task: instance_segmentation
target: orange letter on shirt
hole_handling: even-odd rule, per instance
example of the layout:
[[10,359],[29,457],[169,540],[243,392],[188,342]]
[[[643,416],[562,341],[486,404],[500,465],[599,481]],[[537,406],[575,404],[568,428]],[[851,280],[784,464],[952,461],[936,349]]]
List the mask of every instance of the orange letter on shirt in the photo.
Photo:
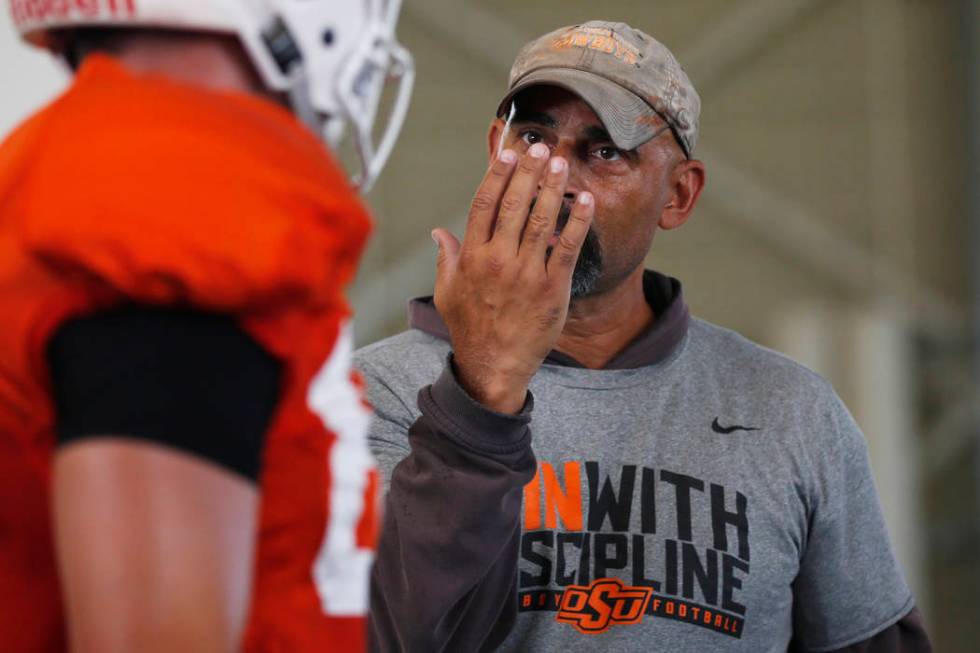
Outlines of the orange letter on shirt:
[[548,529],[557,529],[557,523],[556,512],[560,517],[566,529],[572,531],[583,531],[583,524],[580,465],[576,460],[564,463],[564,474],[565,486],[564,491],[559,483],[554,469],[548,462],[541,463],[541,473],[544,479],[545,501],[545,524]]

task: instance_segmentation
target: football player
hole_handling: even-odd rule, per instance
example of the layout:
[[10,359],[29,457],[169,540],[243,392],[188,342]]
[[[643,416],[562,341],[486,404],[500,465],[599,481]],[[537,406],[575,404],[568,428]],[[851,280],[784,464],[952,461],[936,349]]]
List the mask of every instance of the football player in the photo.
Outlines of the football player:
[[[25,40],[56,53],[75,73],[68,91],[17,128],[0,148],[0,650],[9,652],[222,651],[355,651],[364,649],[367,583],[376,530],[374,466],[364,440],[369,413],[350,371],[349,308],[343,296],[369,231],[369,219],[354,186],[369,187],[390,152],[407,107],[413,67],[394,33],[401,0],[11,0],[12,19]],[[346,127],[362,158],[354,185],[324,146],[342,137]],[[382,89],[393,77],[398,83],[388,125],[377,142],[371,137]]]

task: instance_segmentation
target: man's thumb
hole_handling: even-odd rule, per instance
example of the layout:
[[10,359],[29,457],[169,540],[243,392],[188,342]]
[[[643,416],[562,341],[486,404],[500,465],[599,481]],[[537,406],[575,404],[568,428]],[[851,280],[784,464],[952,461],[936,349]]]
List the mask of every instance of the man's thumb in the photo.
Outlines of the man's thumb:
[[432,237],[439,249],[437,261],[437,272],[440,276],[449,273],[455,266],[459,256],[460,244],[453,234],[447,230],[442,228],[437,228],[430,233]]

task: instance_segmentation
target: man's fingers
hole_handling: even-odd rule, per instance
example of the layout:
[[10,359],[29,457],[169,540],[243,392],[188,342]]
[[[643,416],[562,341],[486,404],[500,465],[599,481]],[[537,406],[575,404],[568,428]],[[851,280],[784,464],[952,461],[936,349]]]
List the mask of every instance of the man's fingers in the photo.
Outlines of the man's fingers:
[[505,149],[500,154],[491,164],[474,197],[471,204],[466,231],[464,238],[465,242],[481,244],[487,242],[491,237],[501,198],[511,178],[518,156],[512,149]]
[[520,257],[529,263],[537,262],[539,267],[543,265],[548,244],[555,230],[557,221],[563,201],[567,178],[568,165],[564,158],[555,156],[550,159],[543,183],[525,226],[520,245]]
[[550,153],[549,148],[542,143],[533,144],[519,163],[500,202],[500,206],[493,232],[492,239],[505,255],[512,255],[517,253],[520,236],[526,222],[531,201],[535,193]]
[[558,239],[549,258],[547,268],[549,273],[566,274],[570,275],[576,263],[583,244],[591,226],[594,214],[594,199],[590,192],[580,192],[571,210],[570,216]]

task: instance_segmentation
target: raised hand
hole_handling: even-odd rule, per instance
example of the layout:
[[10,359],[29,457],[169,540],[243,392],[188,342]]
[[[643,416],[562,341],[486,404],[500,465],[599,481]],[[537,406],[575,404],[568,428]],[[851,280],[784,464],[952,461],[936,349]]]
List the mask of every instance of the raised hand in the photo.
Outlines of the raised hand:
[[556,237],[556,228],[568,178],[568,164],[562,157],[549,157],[549,148],[541,143],[531,146],[521,160],[513,150],[504,150],[492,164],[473,198],[462,245],[445,228],[432,231],[439,248],[434,303],[449,328],[459,382],[475,400],[498,412],[517,413],[524,404],[528,384],[561,333],[567,315],[572,276],[578,256],[593,219],[595,201],[589,192],[580,192],[572,205],[567,223]]

